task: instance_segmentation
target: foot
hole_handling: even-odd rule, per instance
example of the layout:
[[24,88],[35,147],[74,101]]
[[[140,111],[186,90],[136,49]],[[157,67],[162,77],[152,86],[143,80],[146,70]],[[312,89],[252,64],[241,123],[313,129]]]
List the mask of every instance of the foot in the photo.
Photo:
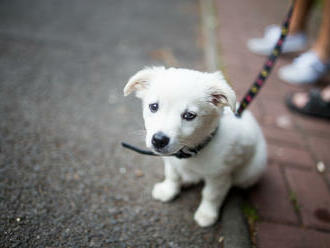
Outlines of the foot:
[[293,61],[293,63],[283,67],[279,71],[279,76],[282,80],[292,84],[308,84],[316,82],[326,74],[330,67],[330,63],[325,63],[320,60],[316,53],[312,51],[307,52],[302,54]]
[[154,199],[159,200],[163,202],[167,202],[173,200],[175,196],[179,193],[180,188],[177,182],[167,181],[165,179],[165,181],[155,184],[152,193],[152,195]]
[[[250,39],[247,44],[249,50],[254,53],[261,55],[269,55],[272,51],[276,44],[281,34],[281,28],[278,26],[273,25],[266,27],[264,37],[258,38]],[[301,33],[295,34],[289,34],[286,38],[285,42],[283,44],[282,49],[282,53],[297,52],[301,51],[305,49],[307,44],[307,39],[305,34]]]
[[295,93],[289,96],[286,101],[287,106],[293,111],[297,112],[301,114],[317,117],[326,118],[330,119],[330,86],[329,86],[320,93],[319,90],[313,89],[309,93],[305,92],[301,92]]
[[195,213],[194,218],[194,219],[198,224],[199,226],[204,227],[210,226],[214,224],[217,221],[218,217],[218,209],[210,203],[209,202],[205,203],[203,201]]

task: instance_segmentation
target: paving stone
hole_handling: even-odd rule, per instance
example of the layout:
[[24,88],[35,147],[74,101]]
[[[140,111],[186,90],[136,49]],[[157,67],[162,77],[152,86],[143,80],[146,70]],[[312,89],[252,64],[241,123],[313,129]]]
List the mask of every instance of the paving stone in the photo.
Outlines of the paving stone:
[[325,176],[327,182],[330,188],[330,173],[326,173]]
[[319,232],[320,231],[311,230],[300,227],[289,226],[280,224],[268,223],[259,223],[257,227],[257,247],[264,248],[277,248],[281,247],[290,248],[326,248],[330,246],[330,237],[329,233]]
[[[271,101],[267,100],[267,101],[263,100],[263,106],[265,115],[264,120],[264,125],[269,126],[281,127],[281,123],[285,120],[287,124],[286,124],[285,128],[289,130],[293,130],[295,129],[295,125],[294,120],[291,114],[284,104],[280,102],[276,101]],[[262,97],[266,97],[268,96],[264,96]]]
[[[288,130],[284,128],[273,127],[267,126],[263,126],[263,131],[268,143],[273,143],[278,144],[285,143],[292,146],[300,147],[304,148],[306,146],[305,141],[302,136],[298,131],[292,130]],[[282,125],[286,126],[285,120],[283,120],[283,124]]]
[[259,106],[263,103],[260,101],[256,100],[254,103],[249,106],[249,110],[251,111],[258,122],[261,123],[263,122],[263,117],[264,117],[261,106]]
[[330,151],[329,153],[330,147],[330,142],[329,138],[324,138],[313,136],[308,136],[309,146],[311,150],[316,157],[317,160],[319,161],[323,161],[325,165],[328,170],[330,169]]
[[295,194],[299,205],[299,209],[302,217],[303,224],[308,227],[319,228],[323,229],[330,230],[330,196],[328,187],[323,178],[319,174],[315,172],[303,171],[298,169],[290,168],[286,168],[285,172],[292,192]]
[[315,164],[310,154],[307,150],[295,147],[292,147],[283,145],[281,146],[277,144],[268,144],[268,155],[270,160],[272,160],[288,165],[295,165],[307,168],[314,168]]
[[299,128],[300,128],[307,134],[320,136],[318,137],[326,137],[330,138],[330,125],[328,121],[315,118],[300,116],[302,115],[295,114],[294,117],[295,122]]
[[290,201],[289,193],[286,187],[285,181],[283,175],[281,174],[280,167],[276,164],[275,164],[268,167],[266,173],[263,177],[261,181],[252,189],[251,195],[251,199],[254,205],[258,211],[258,215],[263,219],[284,223],[289,223],[298,224],[298,219],[293,207],[292,203]]
[[[304,118],[290,112],[286,107],[284,103],[287,94],[302,89],[282,82],[278,78],[277,74],[280,67],[292,62],[296,54],[289,54],[281,56],[273,70],[272,74],[258,96],[256,102],[252,103],[250,107],[257,119],[262,125],[268,144],[270,161],[276,163],[269,165],[270,169],[257,187],[251,188],[251,197],[257,203],[260,217],[268,220],[289,223],[293,226],[270,223],[260,223],[257,234],[258,243],[257,247],[265,248],[274,247],[296,248],[305,247],[329,247],[329,232],[322,232],[300,228],[294,218],[290,221],[284,219],[286,211],[276,210],[277,203],[271,204],[273,199],[282,198],[276,201],[282,203],[285,210],[287,202],[281,201],[283,197],[287,197],[286,188],[281,186],[286,181],[278,169],[278,164],[285,167],[292,165],[295,168],[300,168],[305,171],[315,171],[316,161],[313,160],[314,156],[324,158],[324,153],[322,149],[318,152],[310,151],[307,138],[317,136],[326,139],[330,133],[329,123],[313,119]],[[250,0],[244,1],[234,0],[228,1],[216,0],[219,16],[219,39],[221,47],[221,61],[227,75],[238,95],[238,101],[242,98],[255,78],[265,60],[263,56],[256,55],[249,52],[246,46],[247,40],[253,37],[259,37],[263,35],[265,26],[274,23],[280,23],[288,9],[288,1],[266,1]],[[310,28],[309,32],[315,35],[317,28]],[[318,147],[318,140],[312,140],[313,146]],[[311,22],[314,26],[318,23],[312,18]],[[288,210],[289,219],[293,210]],[[244,18],[233,18],[233,16],[243,16]],[[267,191],[275,192],[267,195]]]

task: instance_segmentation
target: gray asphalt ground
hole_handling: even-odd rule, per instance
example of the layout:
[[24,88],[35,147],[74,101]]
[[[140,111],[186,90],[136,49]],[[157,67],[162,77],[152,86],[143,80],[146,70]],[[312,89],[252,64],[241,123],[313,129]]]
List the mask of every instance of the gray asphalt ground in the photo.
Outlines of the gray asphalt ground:
[[123,140],[143,146],[143,125],[139,100],[132,97],[126,98],[122,97],[122,88],[131,75],[146,65],[168,64],[197,69],[204,68],[201,48],[198,44],[200,29],[198,0],[141,0],[137,1],[121,0],[36,0],[32,1],[0,0],[0,247],[219,247],[220,224],[204,229],[197,226],[192,219],[200,199],[200,187],[185,190],[178,199],[168,205],[152,200],[151,191],[154,184],[163,178],[162,161],[157,158],[142,156],[123,149],[118,144]]

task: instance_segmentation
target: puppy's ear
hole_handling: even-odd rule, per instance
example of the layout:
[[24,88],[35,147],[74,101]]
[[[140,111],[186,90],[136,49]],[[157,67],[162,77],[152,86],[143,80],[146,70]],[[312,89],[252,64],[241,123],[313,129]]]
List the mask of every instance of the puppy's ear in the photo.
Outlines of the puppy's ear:
[[130,78],[128,82],[124,88],[124,96],[126,96],[130,94],[134,91],[136,91],[136,96],[140,98],[142,98],[144,94],[143,94],[150,84],[154,76],[161,71],[163,71],[166,69],[163,67],[152,67],[150,68],[146,68],[137,72],[137,73]]
[[208,90],[208,100],[209,102],[217,107],[225,106],[229,106],[234,113],[236,110],[236,94],[226,81],[222,73],[221,72],[211,73],[213,80],[211,80],[211,85]]

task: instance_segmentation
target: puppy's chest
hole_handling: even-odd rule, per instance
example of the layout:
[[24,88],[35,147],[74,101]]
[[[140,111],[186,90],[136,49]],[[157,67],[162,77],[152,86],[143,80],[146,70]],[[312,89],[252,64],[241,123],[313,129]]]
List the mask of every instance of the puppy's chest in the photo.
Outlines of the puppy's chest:
[[179,171],[183,173],[185,172],[190,173],[192,172],[201,176],[206,175],[218,174],[226,171],[230,170],[230,166],[225,161],[223,156],[209,157],[211,156],[202,156],[196,155],[198,156],[190,159],[183,159],[179,160],[177,159],[172,163],[177,169]]

